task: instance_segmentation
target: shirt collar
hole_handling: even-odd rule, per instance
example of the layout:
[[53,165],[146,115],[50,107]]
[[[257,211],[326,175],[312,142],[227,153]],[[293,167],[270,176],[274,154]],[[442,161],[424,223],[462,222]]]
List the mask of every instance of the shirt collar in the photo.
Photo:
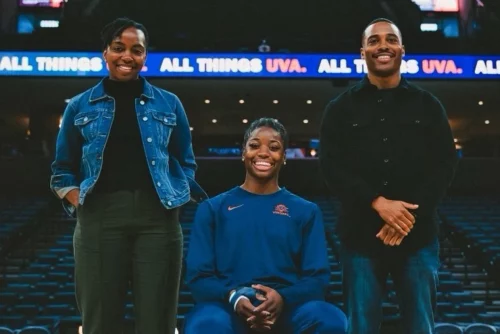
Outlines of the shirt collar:
[[[367,75],[365,75],[362,80],[357,83],[354,87],[354,91],[356,92],[363,91],[373,91],[378,90],[377,87],[370,82]],[[407,80],[403,77],[402,76],[399,85],[395,88],[397,91],[404,90],[408,90],[409,88],[409,84]]]
[[[102,78],[97,85],[92,88],[89,100],[90,103],[96,102],[96,101],[104,99],[109,96],[105,93],[104,84],[104,80],[106,80],[106,78]],[[154,99],[153,88],[153,87],[145,78],[141,77],[140,78],[143,83],[143,93],[140,95],[149,99]]]

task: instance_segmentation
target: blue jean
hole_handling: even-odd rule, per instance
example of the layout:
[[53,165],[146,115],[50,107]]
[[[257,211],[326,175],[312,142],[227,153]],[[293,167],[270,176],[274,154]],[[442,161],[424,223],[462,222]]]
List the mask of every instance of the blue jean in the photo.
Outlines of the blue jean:
[[[347,322],[344,313],[333,305],[322,301],[311,301],[287,312],[283,312],[276,323],[276,327],[271,331],[265,333],[275,333],[300,334],[304,333],[313,334],[346,334]],[[240,317],[233,311],[229,305],[218,303],[201,303],[196,305],[193,309],[186,317],[184,329],[184,334],[248,334],[253,333]]]
[[436,297],[438,281],[439,257],[439,243],[437,239],[430,244],[408,255],[397,254],[397,248],[386,249],[386,253],[379,256],[369,256],[341,247],[340,259],[343,273],[342,282],[345,301],[345,308],[348,320],[348,334],[371,334],[378,333],[383,318],[382,307],[385,291],[385,286],[388,274],[391,274],[398,299],[401,318],[401,333],[408,334],[429,334],[434,333],[434,314],[436,307]]

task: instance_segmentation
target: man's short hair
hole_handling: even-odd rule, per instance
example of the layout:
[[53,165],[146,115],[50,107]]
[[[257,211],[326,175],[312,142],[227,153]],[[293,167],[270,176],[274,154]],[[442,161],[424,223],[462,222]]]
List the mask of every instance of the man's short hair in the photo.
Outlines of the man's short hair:
[[365,32],[367,28],[374,24],[382,22],[387,23],[393,25],[397,27],[400,34],[402,40],[402,36],[401,32],[397,26],[394,22],[388,19],[384,18],[377,18],[370,22],[363,30],[361,38],[361,44],[363,45],[365,37]]

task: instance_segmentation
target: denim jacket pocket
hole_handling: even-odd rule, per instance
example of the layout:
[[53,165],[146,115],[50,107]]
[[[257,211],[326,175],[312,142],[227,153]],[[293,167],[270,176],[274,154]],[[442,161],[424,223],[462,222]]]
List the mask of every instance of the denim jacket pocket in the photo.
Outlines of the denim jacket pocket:
[[96,136],[97,132],[97,127],[98,123],[97,121],[100,115],[100,112],[84,112],[76,115],[74,119],[74,124],[80,131],[83,137],[88,141],[92,140]]
[[156,111],[152,111],[151,114],[154,120],[156,120],[153,130],[155,134],[157,134],[161,141],[167,143],[169,142],[170,136],[173,130],[177,124],[176,120],[176,116],[174,113],[160,112]]
[[156,111],[152,111],[152,114],[153,118],[167,126],[175,126],[177,125],[176,120],[176,115],[173,113],[160,112]]

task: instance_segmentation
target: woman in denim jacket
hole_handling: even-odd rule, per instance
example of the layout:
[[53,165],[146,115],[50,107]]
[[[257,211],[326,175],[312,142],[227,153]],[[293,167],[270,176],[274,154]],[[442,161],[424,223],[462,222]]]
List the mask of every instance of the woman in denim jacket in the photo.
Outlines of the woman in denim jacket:
[[106,334],[121,333],[129,280],[132,284],[136,328],[139,333],[156,334],[174,333],[175,327],[182,258],[183,236],[179,221],[179,207],[196,197],[201,200],[207,196],[194,180],[196,167],[188,121],[180,100],[173,94],[148,83],[140,74],[146,59],[148,42],[147,30],[140,24],[128,19],[117,19],[106,26],[103,32],[103,56],[110,74],[95,86],[71,99],[64,113],[56,145],[56,155],[52,167],[51,188],[63,202],[65,210],[78,219],[74,233],[75,279],[77,303],[82,316],[84,334]]

